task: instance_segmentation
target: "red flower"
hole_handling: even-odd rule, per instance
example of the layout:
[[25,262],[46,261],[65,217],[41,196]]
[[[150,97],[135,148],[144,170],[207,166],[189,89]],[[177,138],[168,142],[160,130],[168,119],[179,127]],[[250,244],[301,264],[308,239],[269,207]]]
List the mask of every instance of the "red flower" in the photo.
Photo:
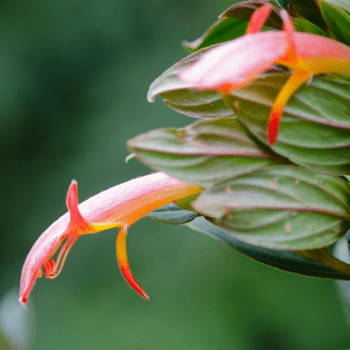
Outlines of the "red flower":
[[268,31],[260,32],[271,11],[271,5],[265,5],[255,11],[250,21],[246,35],[235,40],[218,45],[206,53],[194,64],[187,69],[180,73],[180,78],[195,88],[206,89],[216,89],[223,93],[228,93],[233,90],[242,88],[247,85],[259,75],[263,73],[276,63],[286,66],[294,70],[294,72],[278,94],[271,111],[268,129],[268,137],[270,144],[274,144],[277,138],[281,117],[283,110],[289,99],[298,88],[314,75],[326,73],[350,74],[350,47],[331,39],[325,37],[307,33],[299,33],[294,31],[293,25],[286,11],[282,10],[281,15],[284,23],[282,31]]
[[[37,278],[42,276],[42,265],[46,278],[55,279],[60,273],[69,252],[78,237],[84,234],[96,233],[110,228],[121,227],[117,240],[117,256],[121,271],[127,281],[139,294],[148,299],[147,295],[136,281],[131,273],[126,252],[126,241],[127,229],[135,222],[148,213],[159,207],[202,190],[201,188],[183,183],[163,173],[158,172],[150,175],[134,179],[106,190],[92,197],[78,205],[77,188],[77,182],[73,180],[68,190],[66,203],[69,211],[52,224],[38,239],[30,251],[23,266],[20,287],[20,303],[26,303]],[[66,239],[55,261],[51,258]]]

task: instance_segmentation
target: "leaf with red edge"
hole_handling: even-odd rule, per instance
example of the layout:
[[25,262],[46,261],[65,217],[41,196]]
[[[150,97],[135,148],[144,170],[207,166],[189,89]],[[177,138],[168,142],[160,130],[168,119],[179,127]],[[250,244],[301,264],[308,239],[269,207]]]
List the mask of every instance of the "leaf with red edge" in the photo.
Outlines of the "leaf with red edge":
[[326,32],[319,27],[313,23],[303,18],[295,18],[293,21],[293,23],[295,30],[301,32],[305,32],[309,33],[323,36],[327,37],[331,37]]
[[346,44],[346,45],[350,45],[350,14],[346,11],[341,8],[333,6],[323,1],[320,1],[320,5],[322,12],[330,31],[335,39]]
[[210,218],[217,225],[223,228],[235,238],[249,244],[272,249],[303,250],[310,250],[329,246],[343,236],[350,227],[350,188],[348,182],[338,177],[319,174],[297,166],[283,165],[270,166],[252,173],[236,177],[218,184],[203,192],[199,196],[192,204],[193,208],[198,212]]
[[[220,17],[227,17],[239,19],[249,21],[254,11],[260,7],[270,3],[265,0],[249,0],[251,1],[240,2],[232,6],[223,13]],[[265,26],[271,27],[277,29],[282,29],[283,22],[280,16],[280,9],[277,7],[270,4],[272,8],[272,10],[268,20],[266,21]]]
[[234,116],[232,109],[227,106],[223,100],[221,94],[213,90],[196,90],[190,87],[190,85],[180,80],[178,76],[181,71],[194,63],[205,53],[210,49],[208,48],[204,48],[189,56],[188,56],[168,69],[152,83],[149,89],[147,97],[149,102],[154,102],[156,96],[159,95],[163,97],[166,104],[170,107],[179,112],[192,117],[201,118],[209,118],[230,116]]
[[[162,96],[166,104],[178,112],[196,118],[217,118],[230,116],[234,116],[233,110],[224,102],[221,94],[214,90],[201,90],[195,89],[183,81],[179,79],[179,73],[196,62],[210,49],[215,46],[208,48],[204,48],[188,56],[168,69],[155,80],[151,85],[148,92],[147,98],[149,102],[154,102],[157,95]],[[283,72],[279,68],[273,67],[272,72]]]
[[270,266],[276,268],[289,272],[296,273],[303,275],[308,276],[338,280],[349,280],[350,276],[335,270],[326,266],[320,262],[299,256],[292,251],[264,248],[243,242],[235,238],[226,231],[210,222],[203,217],[199,216],[185,225],[194,230],[205,234],[236,250],[242,254],[257,261]]
[[[292,97],[284,109],[280,129],[276,143],[270,148],[275,152],[287,158],[292,162],[309,168],[313,170],[336,175],[343,175],[350,174],[350,108],[349,104],[350,96],[350,82],[342,78],[330,76],[326,77],[316,76],[312,82],[301,87]],[[267,125],[270,112],[276,96],[290,75],[283,74],[271,75],[257,79],[244,89],[232,91],[226,98],[227,104],[231,106],[241,122],[262,142],[268,146],[267,133]]]
[[222,118],[209,121],[200,121],[182,129],[170,128],[154,130],[138,136],[128,141],[128,147],[132,153],[136,153],[139,160],[154,170],[159,170],[190,184],[195,184],[202,187],[208,187],[220,181],[236,176],[254,171],[279,162],[286,162],[288,161],[273,154],[264,147],[259,146],[252,137],[248,136],[244,129],[235,118]]
[[316,25],[321,28],[325,31],[328,31],[328,27],[324,19],[319,5],[318,0],[289,0],[289,2],[293,8],[298,14]]

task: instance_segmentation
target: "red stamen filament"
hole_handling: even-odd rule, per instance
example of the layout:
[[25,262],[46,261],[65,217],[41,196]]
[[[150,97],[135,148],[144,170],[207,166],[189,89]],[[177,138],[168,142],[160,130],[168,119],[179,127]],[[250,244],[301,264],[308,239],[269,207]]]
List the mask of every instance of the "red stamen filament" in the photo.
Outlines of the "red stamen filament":
[[49,279],[53,279],[57,277],[61,272],[68,254],[73,245],[78,238],[80,236],[76,235],[75,235],[68,238],[62,247],[56,261],[56,264],[51,258],[44,266],[45,277]]

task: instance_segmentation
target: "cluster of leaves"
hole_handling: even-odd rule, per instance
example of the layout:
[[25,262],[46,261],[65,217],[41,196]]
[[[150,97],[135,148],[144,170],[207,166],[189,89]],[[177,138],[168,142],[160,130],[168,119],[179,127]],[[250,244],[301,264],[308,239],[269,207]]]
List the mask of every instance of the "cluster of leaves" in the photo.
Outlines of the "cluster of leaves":
[[[149,101],[154,101],[156,95],[160,95],[168,106],[179,112],[199,120],[184,128],[168,128],[153,130],[128,141],[129,150],[136,154],[139,160],[154,170],[162,171],[185,182],[203,187],[204,191],[200,194],[167,206],[149,214],[150,218],[171,224],[185,224],[193,229],[204,233],[256,260],[284,270],[311,276],[338,279],[350,279],[350,266],[334,257],[327,248],[344,236],[350,228],[350,188],[348,178],[350,171],[350,80],[342,76],[318,76],[297,91],[285,107],[277,143],[273,147],[268,144],[266,132],[269,113],[277,94],[290,75],[285,69],[275,67],[246,87],[224,95],[212,90],[195,90],[179,79],[179,73],[195,62],[215,45],[243,36],[253,11],[265,4],[267,0],[250,0],[230,7],[202,37],[191,43],[185,42],[183,46],[193,53],[171,67],[152,83],[148,96]],[[279,14],[282,7],[288,10],[296,30],[325,36],[350,45],[350,7],[348,2],[339,0],[338,5],[316,0],[281,0],[277,3],[272,1],[273,11],[265,25],[270,30],[282,28],[282,21]]]

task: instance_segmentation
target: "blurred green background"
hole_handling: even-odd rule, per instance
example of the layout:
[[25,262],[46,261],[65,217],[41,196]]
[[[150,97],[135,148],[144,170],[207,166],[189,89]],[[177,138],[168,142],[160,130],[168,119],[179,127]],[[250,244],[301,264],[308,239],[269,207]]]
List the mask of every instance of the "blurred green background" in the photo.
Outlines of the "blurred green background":
[[[0,125],[1,159],[0,172],[1,210],[0,299],[18,292],[21,269],[26,256],[36,239],[49,225],[66,211],[65,196],[70,181],[74,178],[79,182],[79,196],[82,201],[106,188],[150,172],[135,159],[125,165],[124,159],[128,154],[125,145],[129,138],[151,129],[166,126],[183,126],[194,121],[169,109],[158,98],[155,104],[147,104],[146,95],[149,84],[166,69],[186,55],[180,44],[182,40],[193,40],[200,36],[232,2],[228,1],[148,0],[32,1],[14,0],[0,2]],[[183,227],[173,227],[144,219],[130,228],[128,240],[129,259],[134,275],[150,296],[149,302],[144,300],[131,290],[120,274],[115,257],[116,229],[79,239],[70,253],[61,275],[55,280],[39,279],[29,301],[27,316],[36,318],[30,324],[31,339],[19,341],[20,349],[250,349],[330,349],[345,348],[350,342],[350,335],[333,282],[314,279],[286,273],[259,264],[207,237]],[[17,320],[12,327],[14,334],[21,331]],[[11,311],[6,311],[5,318],[11,319]]]

